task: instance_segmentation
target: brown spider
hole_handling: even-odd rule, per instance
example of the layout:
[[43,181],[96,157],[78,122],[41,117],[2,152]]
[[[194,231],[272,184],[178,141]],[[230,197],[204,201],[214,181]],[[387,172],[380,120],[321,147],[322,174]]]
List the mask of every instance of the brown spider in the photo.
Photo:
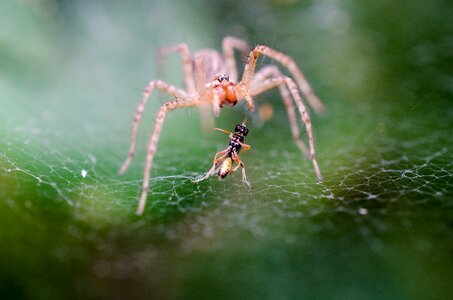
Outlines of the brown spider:
[[[315,156],[314,141],[309,114],[299,93],[298,87],[316,112],[322,112],[324,107],[313,91],[300,70],[291,57],[266,46],[260,45],[251,50],[245,41],[232,37],[225,37],[222,44],[223,56],[214,49],[199,50],[192,56],[188,46],[183,43],[163,48],[159,51],[158,60],[162,60],[166,55],[176,52],[181,54],[186,91],[160,80],[154,80],[149,83],[136,110],[133,122],[130,146],[128,156],[119,171],[120,176],[125,172],[134,156],[136,143],[137,132],[144,108],[155,87],[164,92],[176,98],[163,104],[158,111],[153,131],[148,143],[142,190],[136,214],[141,215],[144,209],[149,188],[150,172],[158,141],[167,111],[185,107],[196,106],[200,107],[202,122],[206,128],[210,118],[208,106],[211,106],[215,116],[219,116],[221,108],[225,105],[233,106],[245,100],[249,111],[254,112],[254,105],[252,97],[274,88],[278,87],[283,101],[287,110],[293,138],[300,150],[311,159],[317,177],[321,182],[322,178]],[[260,55],[264,55],[278,62],[287,68],[297,83],[290,77],[283,75],[277,67],[273,65],[266,66],[255,73],[256,64]],[[249,53],[242,78],[238,83],[238,74],[234,54],[234,48],[245,54]],[[301,118],[305,125],[308,137],[309,150],[301,140],[292,99],[297,105]]]

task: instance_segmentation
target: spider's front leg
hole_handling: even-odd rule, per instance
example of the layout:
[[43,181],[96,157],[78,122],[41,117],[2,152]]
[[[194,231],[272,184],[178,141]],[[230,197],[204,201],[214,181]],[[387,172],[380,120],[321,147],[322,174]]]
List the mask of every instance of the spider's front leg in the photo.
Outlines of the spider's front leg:
[[233,37],[226,37],[223,39],[222,46],[225,63],[227,67],[230,78],[232,82],[238,82],[238,73],[234,53],[234,49],[239,50],[245,57],[249,53],[251,49],[247,43],[243,40]]
[[316,95],[303,74],[297,65],[291,57],[283,53],[266,46],[258,45],[251,52],[249,56],[243,73],[242,82],[248,87],[253,78],[255,71],[257,61],[260,55],[263,55],[275,60],[287,68],[295,79],[300,89],[304,95],[307,99],[311,107],[318,113],[322,113],[324,110],[324,106]]
[[297,87],[292,78],[285,76],[279,76],[281,77],[270,78],[264,81],[260,84],[254,87],[254,94],[258,94],[276,87],[283,85],[287,87],[291,94],[299,110],[300,116],[302,120],[305,125],[308,137],[309,151],[309,157],[311,160],[317,177],[319,181],[323,180],[320,170],[315,157],[315,153],[314,140],[310,117],[309,116],[308,111],[303,103]]
[[[286,109],[289,121],[293,139],[298,147],[305,156],[309,157],[309,150],[300,137],[300,133],[290,93],[286,85],[284,84],[278,84],[279,91]],[[250,93],[252,96],[260,94],[275,86],[268,86],[269,79],[280,77],[282,77],[282,74],[277,66],[273,65],[269,65],[259,70],[255,75],[253,79],[250,84]]]
[[152,164],[153,159],[156,151],[158,142],[165,117],[167,112],[175,109],[197,105],[198,101],[194,99],[185,100],[183,99],[175,99],[162,105],[156,117],[154,128],[151,136],[148,143],[146,159],[143,180],[142,192],[136,212],[137,215],[141,215],[143,213],[149,188],[150,175]]
[[[285,84],[279,84],[278,87],[281,96],[286,109],[293,139],[296,144],[305,156],[309,156],[308,148],[301,139],[300,136],[299,126],[297,125],[297,121],[291,96],[288,89]],[[251,96],[260,94],[267,90],[266,84],[263,84],[266,79],[276,78],[283,76],[279,69],[275,66],[271,66],[267,66],[259,70],[255,75],[250,85],[250,92]]]
[[239,83],[238,84],[239,90],[239,94],[243,96],[245,99],[247,103],[248,110],[251,112],[254,112],[254,103],[252,98],[249,93],[247,85],[242,82],[241,82]]
[[183,99],[186,98],[186,93],[179,89],[174,86],[160,80],[152,80],[145,89],[141,100],[138,105],[136,109],[131,131],[131,138],[130,145],[127,158],[121,167],[118,173],[121,175],[126,171],[133,158],[135,153],[136,141],[137,137],[138,129],[143,113],[146,104],[154,89],[157,88],[163,92],[172,96]]

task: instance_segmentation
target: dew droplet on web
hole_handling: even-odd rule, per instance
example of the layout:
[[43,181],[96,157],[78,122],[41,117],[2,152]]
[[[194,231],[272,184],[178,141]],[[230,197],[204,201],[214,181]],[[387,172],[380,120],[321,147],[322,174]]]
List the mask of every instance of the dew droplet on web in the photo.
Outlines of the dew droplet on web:
[[82,177],[85,178],[87,176],[88,172],[86,170],[82,169],[81,172]]
[[365,208],[359,208],[358,212],[360,215],[364,215],[368,214],[368,210]]

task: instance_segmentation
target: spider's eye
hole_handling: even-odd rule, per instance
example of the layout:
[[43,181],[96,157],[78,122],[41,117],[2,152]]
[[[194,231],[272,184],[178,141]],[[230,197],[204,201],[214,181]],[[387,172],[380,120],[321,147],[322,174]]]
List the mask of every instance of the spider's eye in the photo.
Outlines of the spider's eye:
[[218,80],[221,82],[226,80],[227,82],[229,79],[230,78],[226,75],[222,75],[220,76],[219,76]]
[[249,131],[247,128],[243,127],[243,135],[246,136],[247,136],[247,135]]
[[235,130],[235,132],[237,132],[241,131],[241,125],[237,124],[239,125],[236,125]]

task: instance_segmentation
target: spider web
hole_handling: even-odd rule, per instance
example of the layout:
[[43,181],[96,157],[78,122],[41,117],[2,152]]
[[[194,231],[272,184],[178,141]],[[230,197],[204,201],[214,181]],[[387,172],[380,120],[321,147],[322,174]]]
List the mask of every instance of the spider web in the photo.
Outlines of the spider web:
[[[7,110],[2,110],[2,169],[6,178],[16,178],[16,190],[20,191],[21,184],[46,187],[71,206],[81,206],[77,199],[97,198],[98,194],[118,205],[133,205],[141,183],[144,147],[156,108],[156,100],[150,101],[147,120],[141,127],[141,151],[137,153],[134,165],[125,177],[117,177],[116,170],[123,158],[129,135],[129,121],[134,105],[129,99],[136,99],[144,84],[137,84],[149,76],[142,74],[135,75],[123,85],[111,85],[126,80],[123,73],[116,71],[124,65],[109,59],[110,65],[93,63],[100,53],[93,53],[91,47],[79,46],[65,66],[67,72],[65,76],[56,76],[60,61],[53,58],[57,49],[47,48],[43,59],[52,66],[49,74],[53,81],[32,82],[36,72],[21,82],[11,81],[5,78],[2,82],[2,101]],[[410,108],[414,115],[403,122],[386,116],[407,109],[406,106],[378,108],[371,104],[380,98],[367,100],[364,104],[348,108],[347,102],[340,106],[331,105],[329,119],[314,117],[319,159],[327,180],[322,184],[314,182],[310,165],[296,150],[289,140],[286,119],[281,110],[277,111],[274,122],[258,130],[263,132],[248,138],[256,145],[246,167],[257,187],[265,187],[262,193],[277,199],[304,194],[314,199],[344,199],[348,193],[365,200],[381,198],[385,195],[396,200],[408,194],[447,196],[451,186],[447,179],[451,175],[450,152],[451,138],[449,133],[451,110],[431,124],[421,123],[415,113],[430,111],[421,104]],[[221,199],[231,190],[237,191],[241,197],[261,197],[259,189],[252,195],[244,193],[240,182],[234,179],[215,184],[215,189],[206,183],[192,184],[191,178],[209,167],[210,157],[227,143],[222,136],[205,136],[198,130],[196,110],[170,113],[153,169],[153,190],[150,199],[157,198],[151,205],[170,203],[182,211],[186,199],[217,197]],[[95,37],[119,26],[106,18],[107,13],[102,6],[82,4],[78,9],[87,24],[84,30]],[[338,134],[337,126],[346,128],[344,138],[332,139],[341,145],[324,142]],[[49,37],[42,35],[32,41],[36,48],[44,48]],[[238,110],[225,114],[225,127],[230,127]],[[350,122],[338,122],[339,117],[361,122],[361,128],[353,128]],[[79,45],[90,45],[84,39],[94,42],[92,37],[75,37]],[[136,65],[142,60],[127,55],[125,63]],[[190,138],[183,138],[175,134],[182,125]],[[315,4],[308,15],[317,15],[319,9],[329,9]],[[115,40],[107,35],[104,40],[119,45],[125,40]],[[438,190],[439,186],[430,182],[448,182]],[[97,83],[91,86],[88,80],[79,79],[84,76]],[[112,47],[104,47],[106,58]],[[417,104],[428,99],[413,99]],[[280,177],[291,182],[281,187],[284,182]],[[168,7],[162,6],[159,11],[168,11]],[[125,46],[116,51],[129,51]],[[257,101],[269,101],[261,96]],[[35,71],[42,71],[41,65]],[[279,98],[276,93],[271,98]],[[13,105],[8,99],[14,99]]]
[[[222,181],[218,181],[213,178],[198,184],[192,182],[193,177],[209,169],[213,154],[224,147],[228,141],[224,135],[204,137],[198,128],[196,110],[187,113],[176,113],[168,119],[153,169],[149,206],[164,211],[168,208],[185,213],[192,210],[198,211],[212,205],[248,211],[248,205],[271,205],[265,209],[283,215],[294,211],[303,216],[299,208],[310,205],[323,207],[328,200],[339,205],[350,202],[363,203],[364,207],[355,207],[351,214],[366,214],[369,203],[388,203],[410,201],[420,204],[427,203],[431,200],[443,201],[451,198],[452,155],[450,146],[452,141],[449,129],[452,125],[449,119],[440,119],[437,130],[428,135],[429,131],[418,123],[416,130],[410,123],[395,124],[382,121],[375,130],[375,134],[367,137],[361,145],[349,142],[369,134],[369,129],[365,123],[362,131],[355,131],[352,136],[345,136],[344,145],[330,152],[322,141],[323,131],[318,134],[318,157],[326,180],[322,184],[315,181],[310,163],[298,151],[288,138],[289,133],[286,125],[286,140],[275,135],[278,130],[272,128],[285,128],[283,111],[278,113],[282,120],[263,128],[256,128],[248,138],[253,146],[252,154],[245,154],[243,158],[247,165],[247,171],[255,188],[253,194],[246,191],[237,173]],[[105,120],[84,121],[81,127],[78,120],[58,117],[45,110],[40,117],[30,113],[23,124],[5,124],[11,129],[3,133],[1,158],[4,198],[9,198],[9,205],[16,205],[12,199],[27,190],[41,191],[55,195],[55,201],[65,201],[67,205],[84,209],[109,210],[109,206],[132,213],[142,183],[143,147],[137,154],[133,165],[125,177],[117,176],[117,170],[123,160],[129,136],[128,129],[116,127],[112,122],[105,126]],[[181,123],[190,128],[185,138],[177,134]],[[401,138],[410,126],[411,134],[407,139]],[[80,128],[81,134],[69,133],[73,128]],[[392,127],[394,137],[388,135],[386,129]],[[145,144],[146,136],[142,133],[141,144]],[[360,111],[356,116],[366,118]],[[212,220],[220,217],[212,214]],[[12,119],[4,115],[3,120]],[[423,132],[419,137],[415,132]],[[32,205],[29,200],[25,205]],[[223,214],[223,209],[216,212]]]

